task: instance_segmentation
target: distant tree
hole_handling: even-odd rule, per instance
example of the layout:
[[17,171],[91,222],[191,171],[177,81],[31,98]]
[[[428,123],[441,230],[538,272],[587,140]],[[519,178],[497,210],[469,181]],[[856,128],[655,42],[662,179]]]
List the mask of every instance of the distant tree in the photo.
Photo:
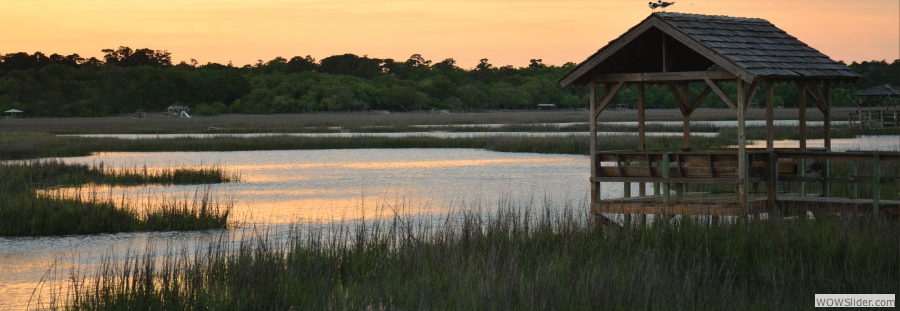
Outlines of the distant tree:
[[71,66],[75,65],[75,66],[83,64],[86,60],[84,58],[77,54],[66,55],[64,63],[67,65]]
[[105,49],[101,50],[104,54],[105,64],[120,67],[135,67],[142,66],[161,67],[159,68],[172,66],[170,53],[166,51],[154,50],[145,48],[133,50],[129,47],[121,46],[117,49]]
[[399,63],[393,59],[389,58],[382,60],[381,69],[381,73],[384,75],[393,75],[397,76],[401,75],[405,75],[403,66]]
[[484,58],[479,60],[479,62],[476,66],[475,70],[478,71],[487,71],[492,70],[493,66],[494,65],[490,64],[488,58]]
[[445,71],[449,71],[459,69],[456,65],[456,61],[452,58],[448,58],[440,62],[436,63],[431,67],[433,68]]
[[478,61],[480,62],[475,66],[474,74],[476,78],[482,81],[488,81],[494,78],[494,68],[492,64],[491,65],[486,57]]
[[284,69],[286,73],[297,73],[307,71],[312,71],[316,69],[315,59],[310,56],[309,54],[304,57],[296,56],[290,59],[287,63],[287,65]]
[[409,57],[409,58],[405,63],[407,64],[406,65],[412,68],[426,68],[430,66],[432,62],[431,60],[427,60],[423,58],[421,54],[414,54]]
[[544,63],[543,65],[542,59],[531,59],[528,67],[530,69],[542,69],[547,67]]
[[851,63],[848,67],[861,75],[858,84],[861,89],[884,84],[891,84],[896,85],[900,82],[900,78],[898,78],[898,73],[900,73],[900,58],[890,63],[884,60],[878,61],[864,61],[860,63],[855,62]]
[[279,56],[267,62],[263,63],[261,61],[257,64],[256,69],[263,73],[269,74],[272,73],[283,73],[286,71],[288,60],[283,57]]
[[333,56],[322,59],[318,69],[321,72],[333,74],[356,76],[362,78],[371,78],[382,74],[382,61],[379,59],[371,59],[365,56],[361,57],[349,53],[347,54]]
[[39,69],[52,63],[49,57],[41,52],[35,52],[34,54],[30,55],[24,52],[18,52],[4,55],[0,64],[0,69],[9,71],[16,70]]

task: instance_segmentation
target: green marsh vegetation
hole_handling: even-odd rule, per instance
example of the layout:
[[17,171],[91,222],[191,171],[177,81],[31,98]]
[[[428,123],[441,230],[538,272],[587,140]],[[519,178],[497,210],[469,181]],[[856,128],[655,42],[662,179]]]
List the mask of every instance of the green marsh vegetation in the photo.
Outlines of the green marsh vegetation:
[[[106,167],[102,164],[86,165],[64,163],[58,160],[32,160],[16,162],[8,162],[0,165],[0,236],[53,235],[106,233],[130,231],[196,230],[226,227],[232,203],[216,201],[208,190],[198,191],[191,200],[164,200],[157,202],[131,203],[125,198],[97,195],[96,185],[129,186],[152,184],[206,184],[239,181],[239,175],[226,173],[221,167],[180,168],[151,171],[146,168],[123,169]],[[88,187],[85,196],[79,190],[74,198],[53,193],[55,187]]]
[[149,253],[110,261],[97,271],[72,275],[70,299],[50,302],[53,310],[198,310],[221,309],[258,310],[668,310],[774,310],[811,309],[815,293],[894,293],[900,277],[900,263],[896,251],[900,246],[900,225],[894,220],[863,217],[808,219],[717,221],[683,218],[624,228],[591,225],[584,206],[568,205],[559,212],[550,212],[549,202],[544,208],[501,202],[497,213],[488,215],[469,210],[427,221],[387,215],[374,221],[338,224],[326,231],[320,227],[298,225],[286,242],[270,243],[264,234],[237,242],[224,239],[189,251],[173,252],[159,259]]
[[[687,219],[631,228],[607,228],[591,225],[584,206],[570,207],[562,214],[537,213],[526,208],[503,206],[498,214],[490,217],[475,213],[448,216],[438,225],[389,216],[368,224],[342,224],[330,231],[299,225],[290,243],[270,245],[265,235],[241,241],[224,240],[196,250],[193,254],[168,256],[157,262],[150,253],[118,262],[112,260],[94,274],[72,275],[71,299],[51,303],[57,310],[258,309],[404,310],[551,309],[809,309],[814,293],[831,292],[883,293],[895,291],[898,280],[898,223],[884,219],[863,217],[708,223]],[[57,128],[58,132],[22,131],[0,134],[0,142],[16,148],[0,148],[3,158],[21,158],[82,155],[100,151],[209,151],[352,148],[479,148],[501,151],[587,154],[588,136],[554,137],[489,137],[456,139],[410,138],[301,138],[284,136],[126,140],[106,138],[58,137],[55,133],[80,133]],[[336,122],[312,126],[285,122],[282,128],[269,121],[237,127],[207,125],[231,116],[170,121],[185,129],[156,128],[159,133],[240,132],[288,133],[296,126],[314,132],[333,127],[363,131],[391,125],[403,131],[419,124],[466,124],[464,118],[453,122],[419,121],[393,125],[389,122],[363,122],[366,118],[347,117],[358,122],[346,124]],[[720,137],[691,137],[693,148],[719,147],[735,144],[734,131],[716,129]],[[635,149],[635,139],[610,138],[599,141],[603,150]],[[649,149],[680,149],[681,139],[648,136]],[[532,125],[497,121],[515,130],[534,129]],[[606,126],[609,131],[636,131],[635,126]],[[680,119],[675,110],[667,110],[659,119]],[[747,138],[762,137],[765,131],[751,130]],[[694,132],[712,131],[700,126],[691,126]],[[198,129],[188,123],[201,120],[205,123]],[[14,139],[13,135],[30,135],[31,140]],[[272,121],[274,116],[253,116]],[[777,135],[797,131],[777,130]]]
[[[476,148],[496,151],[574,154],[588,154],[589,138],[585,135],[573,135],[569,137],[509,136],[462,138],[407,137],[401,138],[357,137],[327,138],[305,137],[289,137],[280,133],[346,133],[447,131],[458,132],[588,132],[587,113],[583,111],[553,111],[549,112],[502,112],[459,114],[428,114],[416,113],[383,115],[359,114],[239,115],[187,119],[171,118],[132,118],[128,117],[1,120],[0,130],[0,159],[20,159],[50,157],[85,156],[93,152],[215,151],[310,149],[384,148]],[[692,137],[691,144],[695,149],[716,148],[736,144],[736,129],[714,127],[709,125],[693,124],[690,130],[695,133],[720,133],[715,137]],[[132,140],[128,139],[58,136],[58,134],[127,134],[181,134],[214,133],[227,135],[214,138],[165,138]],[[637,126],[606,122],[635,121],[636,111],[611,110],[602,114],[603,121],[599,125],[598,131],[632,133],[637,132]],[[636,140],[611,137],[600,141],[602,150],[636,149]],[[733,112],[727,109],[701,109],[694,113],[697,120],[719,120],[733,118]],[[648,149],[681,148],[680,138],[648,137]],[[648,120],[665,121],[677,121],[681,118],[678,110],[652,109],[647,112]],[[681,126],[661,125],[647,125],[647,132],[681,132]],[[748,139],[763,139],[766,131],[761,127],[749,127]],[[797,132],[780,127],[775,131],[778,139],[786,139]],[[250,138],[226,136],[240,133],[267,133],[271,135]],[[789,109],[779,109],[776,117],[788,118],[797,112]],[[820,131],[810,127],[808,137],[812,138],[821,137]],[[754,119],[765,113],[754,108],[749,113]],[[565,123],[562,127],[548,123]]]

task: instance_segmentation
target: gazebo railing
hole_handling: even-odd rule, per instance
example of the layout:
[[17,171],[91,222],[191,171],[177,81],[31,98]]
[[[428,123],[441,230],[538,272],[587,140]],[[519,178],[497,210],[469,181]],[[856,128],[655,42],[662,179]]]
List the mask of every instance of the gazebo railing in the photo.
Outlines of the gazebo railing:
[[[603,151],[596,154],[591,180],[600,190],[599,183],[621,183],[622,194],[602,201],[597,193],[592,206],[595,212],[699,214],[722,214],[777,210],[799,212],[812,206],[816,209],[840,207],[855,210],[885,210],[894,213],[900,204],[900,189],[898,185],[900,169],[900,152],[830,152],[823,150],[778,149],[771,151],[760,149],[747,149],[745,173],[740,174],[738,149],[718,149],[714,150],[649,150]],[[639,190],[636,197],[631,189],[634,183]]]

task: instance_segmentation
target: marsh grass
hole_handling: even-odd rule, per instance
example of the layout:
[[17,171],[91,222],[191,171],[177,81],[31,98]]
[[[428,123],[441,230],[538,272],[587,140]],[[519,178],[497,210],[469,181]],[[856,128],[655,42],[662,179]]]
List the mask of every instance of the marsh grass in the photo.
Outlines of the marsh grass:
[[222,229],[227,227],[228,217],[233,206],[233,202],[218,202],[211,199],[209,189],[197,192],[193,199],[177,200],[163,200],[159,203],[147,201],[142,204],[129,203],[125,198],[116,199],[110,196],[105,197],[98,195],[96,189],[84,191],[75,191],[75,193],[85,192],[90,194],[84,196],[76,195],[71,197],[30,193],[18,195],[7,195],[2,201],[3,206],[0,211],[0,236],[39,236],[151,231]]
[[[232,136],[205,138],[128,139],[63,137],[46,134],[31,133],[29,142],[20,141],[8,143],[9,149],[0,148],[0,159],[22,159],[52,157],[86,156],[96,152],[148,152],[171,151],[228,151],[273,150],[351,149],[382,148],[470,148],[506,152],[522,152],[572,154],[588,154],[590,141],[588,135],[571,135],[562,137],[520,136],[493,136],[458,138],[436,138],[424,136],[416,136],[395,138],[362,136],[356,137],[302,137],[286,136],[236,137]],[[599,142],[601,150],[629,150],[637,148],[637,143],[634,135],[620,137],[610,136],[601,138]],[[691,147],[700,149],[727,146],[736,143],[733,138],[720,135],[716,137],[691,137]],[[647,137],[648,149],[681,148],[681,140],[668,137]],[[621,132],[634,132],[626,128],[616,128]],[[1,141],[5,134],[0,134]]]
[[[558,110],[554,111],[498,111],[475,113],[432,114],[428,113],[395,113],[391,114],[351,113],[280,114],[266,115],[224,115],[212,117],[197,117],[189,119],[175,118],[136,118],[129,116],[86,118],[25,118],[0,120],[0,132],[7,133],[36,132],[46,132],[54,134],[138,133],[145,134],[218,132],[225,133],[293,133],[314,132],[333,127],[338,127],[355,131],[365,128],[404,127],[415,125],[480,124],[503,124],[518,125],[544,123],[588,122],[587,110]],[[692,113],[691,120],[736,120],[736,114],[731,109],[711,109],[701,108]],[[680,121],[682,117],[680,111],[673,109],[646,109],[646,121]],[[600,116],[601,122],[637,121],[637,111],[606,109]],[[775,119],[797,119],[799,114],[797,109],[775,109]],[[832,108],[831,114],[832,120],[847,120],[849,115],[856,108]],[[765,109],[749,109],[746,113],[747,120],[765,120]],[[811,120],[821,120],[821,113],[810,112],[807,118]]]
[[591,226],[588,216],[575,211],[587,208],[565,207],[561,213],[507,205],[490,215],[467,211],[437,219],[416,221],[388,215],[375,221],[337,224],[329,230],[301,226],[294,229],[287,242],[271,243],[265,234],[238,241],[223,239],[198,248],[193,254],[172,253],[159,258],[149,253],[113,261],[91,274],[73,275],[71,298],[54,300],[51,309],[62,310],[548,310],[724,310],[791,310],[812,308],[815,293],[896,293],[900,266],[896,252],[900,245],[898,222],[880,218],[799,219],[776,221],[713,221],[684,218],[628,228]]
[[159,202],[145,202],[140,205],[131,204],[124,198],[103,197],[97,194],[97,189],[76,192],[74,196],[46,195],[53,192],[46,189],[64,186],[82,187],[86,185],[122,185],[131,186],[149,184],[206,184],[239,181],[239,174],[229,174],[219,167],[180,168],[151,171],[146,168],[124,169],[110,168],[100,164],[89,165],[64,163],[58,160],[33,160],[15,163],[11,162],[0,165],[0,236],[54,235],[106,233],[134,231],[195,230],[226,227],[228,217],[233,203],[219,203],[211,198],[208,188],[203,192],[197,192],[192,200],[163,200]]

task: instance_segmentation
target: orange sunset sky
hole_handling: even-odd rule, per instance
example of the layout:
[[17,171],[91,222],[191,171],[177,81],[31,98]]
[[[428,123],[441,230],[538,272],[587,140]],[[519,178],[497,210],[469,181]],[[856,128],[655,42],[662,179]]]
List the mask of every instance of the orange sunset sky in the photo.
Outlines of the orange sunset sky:
[[[4,0],[0,4],[0,54],[41,51],[46,54],[79,54],[83,57],[102,57],[101,49],[123,46],[170,51],[175,63],[195,59],[201,63],[214,62],[239,66],[275,58],[311,55],[315,59],[346,53],[404,60],[417,53],[434,62],[453,57],[461,68],[473,68],[479,59],[486,58],[495,66],[526,66],[530,59],[542,59],[546,64],[561,65],[567,62],[579,62],[647,17],[651,13],[646,0],[337,0],[326,1],[304,0]],[[891,61],[900,58],[900,0],[686,0],[677,2],[667,10],[673,12],[763,18],[834,59],[847,62],[877,60]]]

